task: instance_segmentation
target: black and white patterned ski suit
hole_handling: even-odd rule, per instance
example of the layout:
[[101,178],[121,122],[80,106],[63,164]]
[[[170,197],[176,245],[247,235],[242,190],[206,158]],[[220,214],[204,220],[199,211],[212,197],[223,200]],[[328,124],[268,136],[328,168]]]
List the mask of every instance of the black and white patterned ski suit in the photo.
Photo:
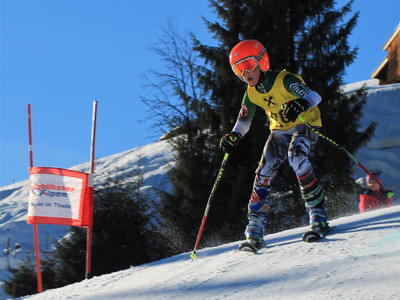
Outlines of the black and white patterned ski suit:
[[317,105],[320,101],[320,96],[306,86],[301,77],[285,71],[269,71],[263,74],[263,78],[257,86],[253,87],[248,86],[242,102],[242,106],[237,120],[232,132],[238,133],[242,136],[248,132],[257,107],[263,108],[270,121],[270,134],[264,147],[261,160],[256,171],[253,187],[248,206],[248,224],[245,231],[246,239],[262,239],[267,225],[267,214],[270,207],[268,200],[271,182],[275,176],[280,165],[287,159],[297,177],[304,202],[310,217],[310,224],[317,222],[326,222],[327,217],[324,205],[324,194],[314,175],[313,168],[309,160],[309,155],[318,137],[317,135],[299,120],[288,122],[281,116],[282,105],[288,101],[299,98],[306,99],[310,105],[309,109],[301,114],[302,118],[310,124],[318,128],[322,126],[319,109]]

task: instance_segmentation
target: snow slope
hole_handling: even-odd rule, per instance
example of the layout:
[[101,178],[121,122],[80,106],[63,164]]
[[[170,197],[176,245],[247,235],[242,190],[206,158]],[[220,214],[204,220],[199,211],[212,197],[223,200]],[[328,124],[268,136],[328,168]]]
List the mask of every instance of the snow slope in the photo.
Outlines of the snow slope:
[[[143,176],[143,181],[142,192],[152,193],[152,186],[170,192],[172,187],[166,174],[173,164],[173,153],[170,147],[166,141],[162,141],[116,154],[96,160],[95,165],[95,184],[99,182],[104,182],[108,177],[123,176],[131,176],[140,169],[140,172]],[[15,267],[20,260],[25,257],[25,253],[34,253],[33,227],[26,223],[27,213],[27,204],[29,191],[28,180],[5,186],[0,188],[0,250],[7,248],[7,241],[9,241],[11,255],[5,255],[4,250],[0,252],[0,280],[8,279],[9,274],[7,267],[8,264]],[[52,245],[51,240],[57,239],[66,234],[69,230],[69,226],[52,225],[38,224],[40,250],[50,250]],[[85,163],[74,167],[70,169],[86,172],[89,172],[89,163]],[[0,284],[0,299],[7,299],[2,289],[3,280]],[[21,248],[17,250],[14,247],[15,243],[21,244]]]
[[33,300],[61,300],[65,299],[84,300],[114,299],[167,300],[188,299],[192,300],[219,299],[291,299],[301,300],[324,299],[362,299],[391,300],[400,299],[400,205],[367,213],[340,218],[330,222],[337,227],[322,242],[308,244],[301,241],[301,235],[307,228],[298,228],[266,236],[267,247],[262,249],[258,255],[237,252],[237,243],[225,244],[217,247],[203,249],[197,252],[198,256],[194,261],[190,261],[189,252],[152,263],[97,277],[64,287],[21,298]]

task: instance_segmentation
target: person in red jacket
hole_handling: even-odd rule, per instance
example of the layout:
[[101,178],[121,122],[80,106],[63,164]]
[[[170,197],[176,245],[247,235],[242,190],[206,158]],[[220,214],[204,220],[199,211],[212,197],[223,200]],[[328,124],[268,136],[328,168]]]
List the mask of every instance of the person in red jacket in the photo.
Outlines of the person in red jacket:
[[366,176],[366,180],[367,188],[365,192],[359,195],[359,208],[360,212],[364,212],[382,207],[391,206],[392,204],[392,199],[395,194],[391,191],[386,190],[383,186],[382,181],[377,175],[374,174]]

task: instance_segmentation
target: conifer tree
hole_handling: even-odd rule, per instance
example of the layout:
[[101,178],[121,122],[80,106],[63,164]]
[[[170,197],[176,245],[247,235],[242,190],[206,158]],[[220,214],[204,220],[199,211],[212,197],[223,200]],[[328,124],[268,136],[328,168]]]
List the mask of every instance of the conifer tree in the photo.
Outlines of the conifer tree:
[[[232,111],[239,111],[244,88],[229,69],[227,54],[238,41],[245,39],[257,39],[265,45],[271,59],[271,69],[285,69],[303,76],[310,87],[319,92],[323,99],[320,106],[324,126],[323,133],[353,152],[365,143],[373,133],[373,123],[363,132],[358,131],[359,124],[365,99],[362,91],[350,96],[343,95],[339,89],[345,69],[355,58],[357,49],[350,49],[347,39],[356,23],[358,13],[353,14],[347,21],[343,21],[351,11],[352,0],[340,9],[334,9],[335,1],[293,1],[289,0],[279,1],[252,1],[212,0],[211,4],[219,16],[216,22],[206,21],[209,30],[218,41],[218,45],[214,47],[202,44],[197,40],[195,48],[206,61],[208,67],[201,70],[200,81],[203,87],[211,92],[210,107],[215,107],[209,119],[218,121],[223,132],[230,132],[236,116]],[[348,209],[349,197],[344,196],[354,188],[351,175],[353,163],[348,156],[327,142],[320,141],[313,159],[316,165],[316,172],[326,190],[331,217]],[[268,131],[262,124],[265,119],[253,121],[251,134],[243,140],[237,152],[229,160],[240,173],[234,172],[229,174],[227,180],[231,182],[231,190],[238,190],[234,198],[241,197],[248,198],[247,176],[251,176],[250,170],[254,168],[254,158],[258,159],[261,148]],[[286,210],[293,213],[292,225],[295,225],[295,220],[305,213],[298,191],[296,179],[288,164],[284,164],[274,182],[275,189],[283,191],[288,190],[293,192],[292,196],[285,194],[283,203],[287,202]],[[240,205],[240,201],[229,198],[231,206]],[[225,218],[226,213],[218,211],[219,217]],[[224,195],[231,195],[226,190]]]
[[4,284],[3,288],[4,292],[14,298],[26,295],[35,293],[37,285],[36,282],[36,274],[34,269],[34,265],[32,255],[27,255],[23,261],[15,268],[11,267],[9,270],[13,276],[8,280],[4,280]]
[[[192,36],[194,50],[204,59],[205,65],[190,66],[198,72],[198,82],[207,97],[195,100],[199,109],[191,110],[196,130],[192,131],[189,139],[174,144],[177,151],[177,164],[171,175],[175,193],[164,200],[164,217],[172,219],[190,241],[195,237],[205,204],[223,154],[218,149],[219,140],[223,134],[231,130],[237,116],[245,87],[232,73],[228,60],[229,51],[239,41],[245,39],[257,39],[265,45],[270,56],[271,69],[285,69],[303,76],[310,87],[320,93],[323,99],[320,105],[324,125],[323,133],[353,152],[365,143],[373,133],[373,123],[363,132],[358,131],[359,123],[365,98],[362,90],[351,96],[342,95],[340,88],[345,67],[353,63],[357,50],[349,47],[347,40],[357,21],[358,13],[350,15],[352,0],[339,9],[335,9],[335,1],[250,0],[246,1],[224,0],[212,0],[209,5],[216,11],[217,17],[215,21],[204,20],[210,32],[218,43],[214,46],[206,45]],[[268,133],[264,114],[258,111],[250,131],[241,142],[236,152],[230,155],[229,162],[215,197],[203,238],[205,244],[221,235],[223,241],[241,237],[246,221],[246,209],[255,169]],[[316,172],[327,194],[329,212],[331,217],[348,209],[348,197],[344,195],[352,191],[352,161],[345,154],[327,142],[320,141],[312,159],[316,165]],[[283,164],[272,186],[279,191],[289,191],[274,196],[281,199],[285,209],[269,218],[270,224],[269,230],[275,231],[296,225],[306,216],[298,190],[297,181],[288,164]],[[186,93],[176,93],[178,99]],[[282,221],[283,214],[287,218]],[[207,235],[207,230],[213,234]]]

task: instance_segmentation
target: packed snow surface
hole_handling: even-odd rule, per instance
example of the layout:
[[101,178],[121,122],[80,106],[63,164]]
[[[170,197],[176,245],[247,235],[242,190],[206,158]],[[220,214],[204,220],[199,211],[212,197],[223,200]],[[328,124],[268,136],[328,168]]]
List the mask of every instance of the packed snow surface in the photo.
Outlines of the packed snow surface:
[[65,299],[84,300],[115,299],[167,300],[246,299],[308,300],[315,299],[355,299],[398,300],[400,296],[400,205],[370,212],[341,218],[331,221],[331,225],[336,227],[320,242],[306,244],[300,238],[307,227],[299,228],[265,236],[268,245],[256,255],[237,251],[238,242],[221,245],[217,247],[201,249],[194,260],[190,260],[190,253],[185,253],[148,264],[97,277],[57,289],[51,290],[21,299],[40,300],[61,300]]

